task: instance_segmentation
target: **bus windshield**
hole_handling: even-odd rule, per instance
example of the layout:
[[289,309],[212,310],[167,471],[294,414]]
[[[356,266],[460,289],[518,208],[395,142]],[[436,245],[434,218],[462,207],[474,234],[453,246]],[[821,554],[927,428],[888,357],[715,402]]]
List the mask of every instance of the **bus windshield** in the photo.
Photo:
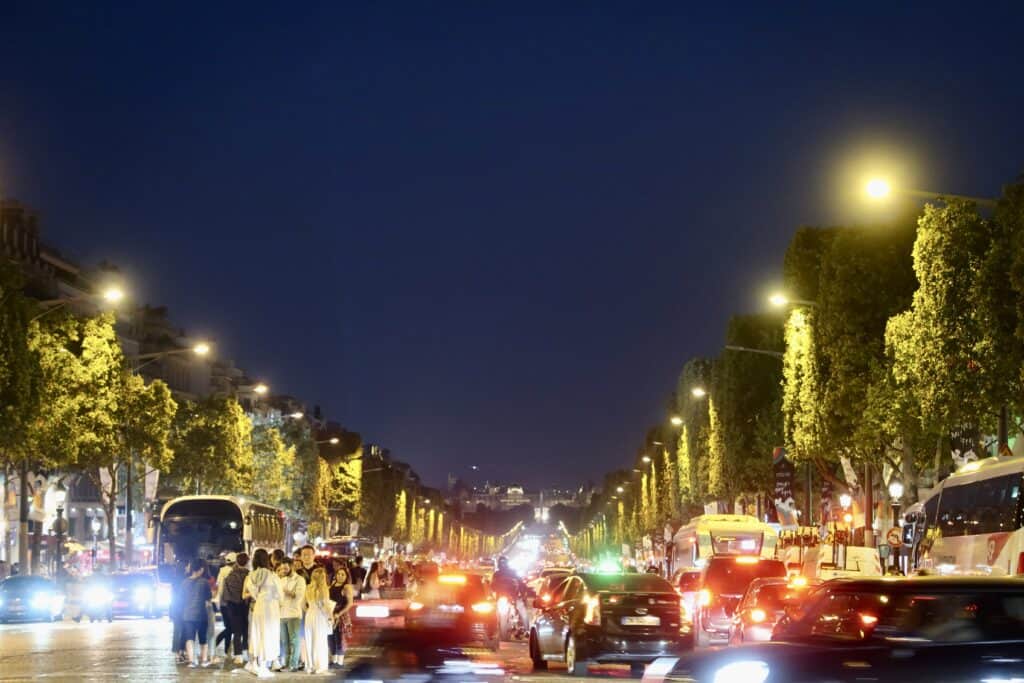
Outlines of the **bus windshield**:
[[161,579],[168,580],[174,575],[176,567],[194,558],[217,559],[227,552],[238,552],[244,550],[242,513],[237,504],[229,500],[204,499],[200,500],[184,500],[172,503],[164,512],[161,520],[157,562]]

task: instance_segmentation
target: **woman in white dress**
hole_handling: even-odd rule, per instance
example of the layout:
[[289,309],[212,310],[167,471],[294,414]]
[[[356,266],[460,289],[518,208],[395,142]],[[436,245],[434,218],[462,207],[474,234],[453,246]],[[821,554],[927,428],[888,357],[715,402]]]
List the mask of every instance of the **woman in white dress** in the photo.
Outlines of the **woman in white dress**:
[[303,657],[306,672],[312,674],[323,674],[328,672],[330,665],[330,657],[328,638],[333,628],[332,622],[334,603],[330,598],[325,568],[318,567],[313,570],[305,596],[306,607],[304,621]]
[[270,568],[270,558],[266,549],[257,549],[253,555],[252,563],[253,569],[246,578],[242,597],[251,598],[253,603],[250,619],[249,646],[250,662],[245,669],[261,677],[271,677],[270,666],[280,655],[280,601],[283,594],[278,577]]

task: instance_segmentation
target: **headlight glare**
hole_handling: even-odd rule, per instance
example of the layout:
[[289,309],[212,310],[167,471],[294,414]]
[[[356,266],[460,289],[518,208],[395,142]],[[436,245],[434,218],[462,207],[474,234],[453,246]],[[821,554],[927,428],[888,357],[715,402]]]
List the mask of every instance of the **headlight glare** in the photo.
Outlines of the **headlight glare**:
[[769,668],[767,662],[754,660],[732,662],[723,666],[716,671],[712,683],[765,683],[769,675]]

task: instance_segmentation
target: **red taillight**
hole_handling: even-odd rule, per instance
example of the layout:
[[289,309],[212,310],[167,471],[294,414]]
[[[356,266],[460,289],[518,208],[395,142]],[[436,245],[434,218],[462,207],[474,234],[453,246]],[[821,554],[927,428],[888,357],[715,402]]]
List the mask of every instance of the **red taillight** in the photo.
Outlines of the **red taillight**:
[[764,622],[767,618],[767,614],[764,610],[759,608],[755,608],[749,612],[749,618],[752,623],[760,623]]
[[869,627],[873,626],[878,622],[878,617],[873,615],[867,614],[860,614],[860,620],[863,626]]
[[546,604],[550,602],[551,598],[551,594],[546,593],[541,596],[541,598],[542,602]]
[[1024,552],[1020,552],[1018,556],[1018,560],[1016,573],[1019,575],[1024,573]]

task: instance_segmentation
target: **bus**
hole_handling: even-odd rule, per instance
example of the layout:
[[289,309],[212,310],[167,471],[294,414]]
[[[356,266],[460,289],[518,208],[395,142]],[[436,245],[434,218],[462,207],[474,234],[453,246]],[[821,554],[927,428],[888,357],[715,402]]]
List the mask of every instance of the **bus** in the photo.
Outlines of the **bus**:
[[673,565],[677,570],[693,567],[702,567],[708,558],[715,555],[754,555],[771,559],[775,558],[778,535],[773,527],[749,515],[725,514],[695,516],[677,531],[673,538],[675,559]]
[[924,503],[923,510],[925,529],[921,547],[920,568],[947,574],[976,574],[1017,575],[1024,574],[1024,532],[1022,528],[1021,487],[1024,474],[1024,455],[1006,458],[992,457],[969,463],[940,483]]
[[235,496],[204,495],[179,497],[166,502],[161,511],[156,536],[156,557],[157,573],[161,583],[172,583],[188,560],[199,557],[209,561],[215,573],[227,553],[244,551],[250,554],[257,548],[271,550],[279,548],[289,552],[292,538],[291,521],[283,510]]

